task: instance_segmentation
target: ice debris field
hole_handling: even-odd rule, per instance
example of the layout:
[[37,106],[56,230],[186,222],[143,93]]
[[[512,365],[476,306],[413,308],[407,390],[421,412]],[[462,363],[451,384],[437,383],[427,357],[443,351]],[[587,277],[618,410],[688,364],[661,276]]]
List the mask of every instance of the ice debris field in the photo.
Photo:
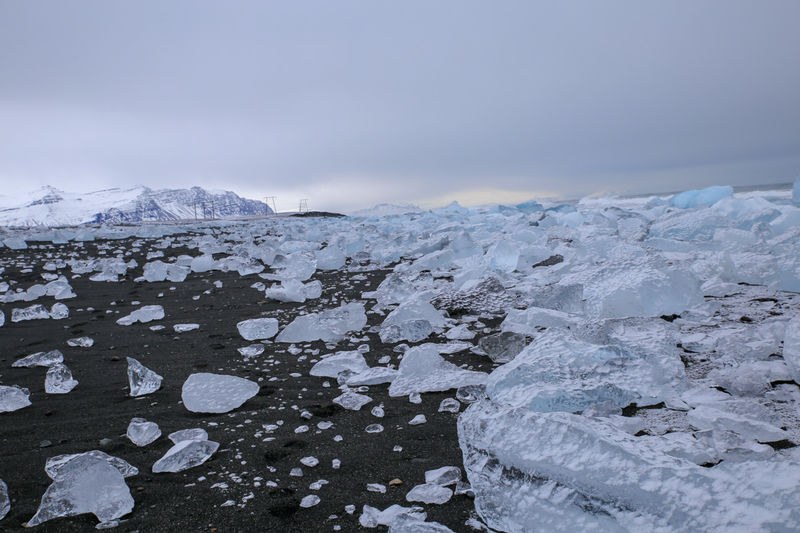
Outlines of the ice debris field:
[[[733,194],[731,187],[716,187],[659,198],[587,198],[575,203],[464,208],[456,204],[430,211],[372,217],[281,219],[241,222],[3,230],[0,271],[1,412],[0,527],[31,527],[91,512],[98,528],[120,527],[158,509],[147,493],[164,483],[203,501],[198,513],[240,512],[268,531],[269,520],[299,519],[310,532],[386,528],[391,532],[798,531],[800,522],[800,185],[794,189]],[[48,477],[46,489],[29,499],[37,485],[25,478],[33,470]],[[59,416],[87,416],[70,427]],[[113,302],[101,299],[121,287],[125,289]],[[395,467],[410,479],[389,478]],[[48,407],[31,420],[39,402]]]

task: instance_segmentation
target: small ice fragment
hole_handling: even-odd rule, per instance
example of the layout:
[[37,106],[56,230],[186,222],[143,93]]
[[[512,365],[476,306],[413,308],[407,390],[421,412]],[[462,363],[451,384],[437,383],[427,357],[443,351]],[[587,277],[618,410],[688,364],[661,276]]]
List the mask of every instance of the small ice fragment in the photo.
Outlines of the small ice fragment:
[[409,402],[413,404],[418,404],[422,403],[422,399],[420,394],[416,392],[409,394]]
[[389,395],[394,397],[423,392],[444,391],[461,386],[483,384],[487,382],[488,374],[480,372],[465,370],[443,359],[438,353],[437,345],[431,344],[424,344],[410,349],[405,353],[398,369],[398,375],[389,388]]
[[458,388],[456,395],[457,400],[465,404],[473,403],[486,396],[485,392],[486,390],[485,385],[467,385]]
[[216,452],[219,446],[217,442],[205,440],[206,441],[185,440],[176,444],[161,458],[153,465],[152,470],[155,473],[166,472],[179,472],[202,464]]
[[461,405],[459,401],[453,398],[446,398],[439,404],[438,412],[443,412],[458,413]]
[[447,339],[452,340],[469,340],[475,337],[475,333],[469,330],[468,326],[466,324],[462,324],[454,327],[447,331],[445,335]]
[[188,323],[184,324],[176,324],[172,327],[176,333],[181,333],[199,329],[200,325],[196,323]]
[[418,485],[411,489],[406,496],[406,500],[410,502],[421,502],[427,504],[443,504],[450,500],[453,494],[453,490],[439,485],[426,483]]
[[161,387],[162,377],[153,371],[144,366],[137,360],[131,357],[127,357],[128,366],[127,371],[129,380],[130,396],[135,397],[151,393],[157,390]]
[[51,318],[51,316],[47,309],[42,304],[38,304],[25,308],[14,308],[12,311],[11,321],[15,323],[17,322],[38,319],[44,319]]
[[322,421],[317,424],[318,429],[324,430],[328,429],[333,426],[333,423],[329,421]]
[[182,398],[184,405],[189,411],[207,413],[225,413],[239,407],[259,392],[260,386],[255,382],[235,376],[209,373],[196,373],[189,376],[182,386]]
[[302,477],[303,473],[302,468],[298,467],[294,467],[296,468],[292,468],[289,475],[293,477]]
[[238,348],[237,351],[242,355],[246,357],[251,357],[256,356],[262,354],[265,350],[264,344],[253,344]]
[[24,367],[28,368],[37,367],[49,367],[57,363],[63,362],[63,354],[58,350],[53,350],[46,352],[37,352],[22,358],[16,361],[12,364],[12,367]]
[[339,469],[341,466],[341,461],[338,459],[332,459],[332,465],[331,465],[333,469]]
[[417,414],[413,419],[408,422],[409,425],[418,425],[423,424],[427,422],[427,420],[424,414]]
[[319,461],[316,457],[310,456],[301,459],[300,462],[305,466],[310,467],[314,467],[318,465]]
[[331,355],[325,356],[310,369],[310,375],[320,377],[328,377],[335,378],[343,371],[348,370],[356,374],[367,370],[368,366],[362,353],[356,350],[351,351],[341,351]]
[[399,445],[395,445],[393,448],[393,451],[396,452],[401,452],[403,449],[403,447]]
[[527,344],[527,340],[525,335],[508,331],[483,337],[479,340],[478,345],[495,363],[505,363],[510,361],[524,349]]
[[385,416],[385,412],[382,404],[379,405],[372,408],[371,413],[373,416],[381,418]]
[[274,318],[258,318],[242,321],[237,324],[237,328],[241,336],[247,340],[258,340],[269,339],[275,336],[278,331],[278,320]]
[[432,470],[430,470],[425,472],[425,480],[426,484],[433,484],[443,486],[454,484],[461,480],[461,471],[459,467],[453,466],[447,466]]
[[155,320],[163,319],[165,315],[163,307],[159,305],[146,305],[121,318],[116,321],[116,324],[126,326],[131,325],[137,322],[146,323]]
[[77,338],[73,338],[68,340],[66,345],[73,347],[92,347],[94,343],[93,339],[89,337],[79,337]]
[[203,441],[208,440],[208,434],[203,428],[191,428],[189,429],[185,429],[174,432],[168,435],[168,438],[175,444],[186,440]]
[[69,392],[78,385],[78,381],[74,380],[71,372],[65,364],[61,363],[56,363],[48,368],[45,381],[45,392],[49,394],[65,394]]
[[61,303],[55,303],[52,307],[49,314],[52,319],[59,320],[63,319],[68,318],[69,314],[69,309],[65,304]]
[[369,483],[366,487],[367,491],[371,492],[382,493],[386,493],[386,486],[382,484],[374,483]]
[[321,499],[316,495],[308,495],[303,497],[300,503],[300,507],[305,508],[309,508],[314,506],[320,503]]
[[371,397],[350,391],[347,391],[334,399],[333,402],[348,410],[358,410],[366,404],[372,401]]
[[161,431],[157,424],[138,417],[131,420],[127,429],[126,435],[135,445],[140,447],[148,445],[158,439],[161,435]]
[[295,428],[294,432],[297,434],[301,433],[305,433],[309,431],[309,429],[310,429],[308,425],[302,425]]
[[384,431],[384,427],[380,424],[375,423],[377,424],[371,424],[366,427],[365,430],[368,433],[379,433],[383,431]]

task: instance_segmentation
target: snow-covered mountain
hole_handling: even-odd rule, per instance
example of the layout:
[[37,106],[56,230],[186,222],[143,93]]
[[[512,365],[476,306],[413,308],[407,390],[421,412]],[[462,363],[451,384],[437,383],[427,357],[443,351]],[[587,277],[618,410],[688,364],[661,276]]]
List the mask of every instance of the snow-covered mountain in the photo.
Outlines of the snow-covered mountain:
[[376,205],[371,208],[354,211],[350,216],[363,217],[375,217],[416,213],[422,211],[419,207],[412,204],[396,204],[382,203]]
[[223,218],[271,214],[271,209],[263,202],[242,198],[230,191],[208,191],[202,188],[153,190],[147,187],[141,186],[126,189],[118,188],[108,189],[87,193],[70,193],[46,186],[33,192],[13,197],[0,195],[0,226],[32,226],[36,225],[61,226],[108,222],[119,223],[202,218]]

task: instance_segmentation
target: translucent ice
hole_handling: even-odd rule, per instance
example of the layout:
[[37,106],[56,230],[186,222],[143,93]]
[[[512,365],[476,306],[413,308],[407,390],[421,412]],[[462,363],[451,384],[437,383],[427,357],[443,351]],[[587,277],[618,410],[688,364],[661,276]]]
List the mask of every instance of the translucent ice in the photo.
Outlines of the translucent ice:
[[237,408],[258,393],[260,386],[255,382],[235,376],[209,373],[196,373],[189,376],[182,386],[182,398],[184,405],[189,411],[207,413],[225,413]]
[[69,310],[67,306],[62,303],[55,303],[52,307],[49,313],[51,318],[57,320],[68,318],[69,314]]
[[22,358],[16,361],[12,364],[12,367],[25,367],[29,368],[36,367],[49,367],[57,363],[63,362],[63,354],[58,350],[52,350],[48,352],[37,352]]
[[137,446],[145,446],[157,440],[161,435],[161,431],[157,424],[142,418],[133,418],[129,424],[127,429],[126,436]]
[[689,190],[675,195],[669,200],[670,205],[681,208],[688,208],[706,206],[711,206],[722,199],[733,195],[733,188],[729,186],[713,186],[700,190]]
[[369,369],[362,353],[356,350],[352,351],[341,351],[331,355],[325,356],[311,368],[310,375],[314,376],[335,378],[343,371],[348,370],[357,374]]
[[494,270],[500,272],[511,272],[515,270],[519,259],[519,245],[507,240],[502,240],[492,245],[486,253],[486,260],[489,267]]
[[368,505],[364,505],[361,516],[359,518],[359,522],[362,527],[369,528],[375,528],[380,525],[389,526],[398,520],[402,515],[407,515],[412,519],[416,521],[424,521],[427,516],[422,507],[405,507],[395,504],[382,511]]
[[328,246],[322,250],[316,252],[317,268],[321,270],[336,270],[345,265],[346,257],[342,250],[334,246],[329,246]]
[[154,463],[152,470],[155,473],[168,472],[179,472],[200,465],[210,458],[219,448],[219,443],[207,440],[184,440],[179,442],[169,449],[164,456]]
[[0,478],[0,521],[6,516],[9,511],[11,506],[10,501],[8,494],[8,489],[6,483]]
[[143,365],[137,360],[131,357],[127,357],[128,366],[127,370],[129,382],[130,396],[136,397],[154,392],[161,387],[162,377],[153,371]]
[[447,466],[425,472],[425,480],[426,484],[434,484],[444,486],[452,485],[461,480],[461,471],[459,467],[453,466]]
[[253,357],[262,354],[265,350],[264,344],[253,344],[251,345],[238,348],[237,347],[237,351],[242,355],[246,357]]
[[48,310],[41,304],[37,304],[26,308],[16,308],[12,309],[11,321],[16,323],[17,322],[38,319],[43,319],[50,318],[51,316]]
[[70,516],[86,513],[93,513],[100,522],[107,522],[119,518],[132,511],[135,502],[121,472],[106,460],[88,452],[83,454],[79,454],[60,466],[55,473],[52,484],[48,488],[42,498],[41,503],[36,513],[26,525],[32,527],[54,518]]
[[526,336],[518,333],[509,331],[487,336],[481,338],[478,345],[495,363],[505,363],[511,360],[524,349],[527,344]]
[[488,377],[487,373],[465,370],[444,360],[438,353],[437,344],[425,344],[409,349],[405,353],[398,369],[398,375],[390,386],[389,391],[390,397],[403,396],[413,393],[444,391],[464,385],[485,384]]
[[[792,377],[796,382],[800,383],[800,314],[796,314],[789,322],[786,327],[783,345],[783,358],[792,373]],[[796,188],[800,177],[795,183]]]
[[360,410],[361,407],[372,401],[371,397],[353,392],[354,391],[347,391],[332,400],[333,402],[348,410]]
[[92,451],[74,454],[67,454],[55,456],[48,458],[45,465],[45,471],[51,479],[55,479],[60,476],[63,468],[73,460],[87,455],[105,461],[120,472],[124,478],[138,475],[139,472],[137,468],[133,466],[123,459],[109,455],[107,453],[97,450],[90,450]]
[[134,311],[128,315],[121,318],[116,321],[117,324],[127,326],[137,322],[146,323],[155,320],[163,319],[165,315],[163,307],[159,305],[148,305]]
[[32,404],[29,400],[29,390],[18,386],[12,386],[0,385],[0,413],[5,412],[12,412]]
[[308,495],[302,498],[299,505],[302,508],[307,508],[312,507],[320,503],[321,499],[317,495]]
[[276,339],[277,342],[308,342],[316,340],[322,340],[326,342],[338,342],[349,332],[363,329],[367,321],[364,304],[354,302],[318,313],[312,313],[300,316],[296,318],[280,332]]
[[305,284],[295,279],[287,279],[282,281],[279,286],[274,286],[266,290],[266,297],[277,301],[301,303],[309,299],[317,298],[321,295],[322,289],[321,281],[313,281]]
[[237,323],[237,328],[241,336],[247,340],[254,340],[269,339],[275,336],[278,331],[278,320],[274,318],[258,318],[247,320]]
[[45,392],[49,394],[65,394],[71,391],[74,387],[78,385],[78,381],[74,379],[71,372],[65,364],[61,363],[55,363],[48,368],[45,381]]
[[172,327],[176,333],[181,333],[195,330],[199,329],[200,325],[196,323],[186,323],[184,324],[176,324]]
[[390,383],[397,377],[397,370],[388,367],[376,366],[362,371],[355,375],[351,376],[346,379],[346,384],[350,386],[373,385],[386,383]]
[[72,338],[67,341],[68,346],[75,347],[92,347],[94,343],[93,339],[89,337],[78,337],[76,338]]
[[203,441],[208,440],[208,434],[203,428],[192,428],[181,430],[172,433],[167,437],[175,444],[187,440]]
[[437,484],[427,484],[416,485],[406,494],[406,500],[410,502],[421,502],[427,504],[443,504],[450,500],[453,494],[452,490],[441,485]]
[[401,341],[418,342],[428,337],[434,331],[429,321],[424,319],[411,319],[404,321],[381,326],[379,335],[382,343],[396,343]]

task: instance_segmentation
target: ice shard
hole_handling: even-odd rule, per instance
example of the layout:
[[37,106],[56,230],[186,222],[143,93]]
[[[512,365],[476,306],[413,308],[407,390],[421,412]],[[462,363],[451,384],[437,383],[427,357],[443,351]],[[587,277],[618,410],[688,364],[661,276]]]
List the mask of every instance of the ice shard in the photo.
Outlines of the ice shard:
[[322,340],[326,342],[337,342],[343,339],[347,332],[362,330],[367,322],[364,305],[360,303],[354,302],[318,313],[312,313],[297,317],[278,334],[276,342],[308,342],[316,340]]
[[485,384],[488,377],[486,373],[461,369],[457,366],[444,360],[438,353],[438,346],[434,344],[424,344],[410,349],[406,351],[399,366],[397,376],[389,387],[389,394],[394,397],[423,392],[444,391],[466,385],[474,385]]
[[189,411],[207,413],[225,413],[237,408],[258,393],[260,388],[257,383],[237,376],[208,373],[196,373],[189,376],[182,386],[182,398],[184,405]]
[[63,362],[63,354],[58,350],[52,350],[47,352],[37,352],[17,360],[12,365],[12,367],[25,367],[29,368],[36,367],[49,367],[57,363]]
[[126,435],[131,442],[140,447],[148,445],[158,439],[161,435],[161,431],[156,423],[148,421],[145,419],[136,417],[131,420],[126,431]]
[[155,320],[163,319],[165,315],[163,307],[159,305],[146,305],[121,318],[116,321],[117,324],[126,326],[131,325],[137,322],[146,323]]
[[64,394],[68,393],[78,385],[78,381],[74,379],[71,372],[67,366],[62,363],[55,363],[48,368],[45,381],[45,392],[49,394]]
[[136,397],[154,392],[161,387],[163,377],[143,365],[137,360],[131,357],[127,357],[128,366],[127,370],[129,382],[130,396]]
[[5,412],[11,412],[25,407],[31,405],[29,398],[30,393],[27,389],[16,386],[10,386],[0,385],[0,413]]
[[207,440],[184,440],[179,442],[169,449],[164,456],[154,463],[152,470],[155,473],[168,472],[179,472],[200,465],[210,458],[219,448],[219,443]]

